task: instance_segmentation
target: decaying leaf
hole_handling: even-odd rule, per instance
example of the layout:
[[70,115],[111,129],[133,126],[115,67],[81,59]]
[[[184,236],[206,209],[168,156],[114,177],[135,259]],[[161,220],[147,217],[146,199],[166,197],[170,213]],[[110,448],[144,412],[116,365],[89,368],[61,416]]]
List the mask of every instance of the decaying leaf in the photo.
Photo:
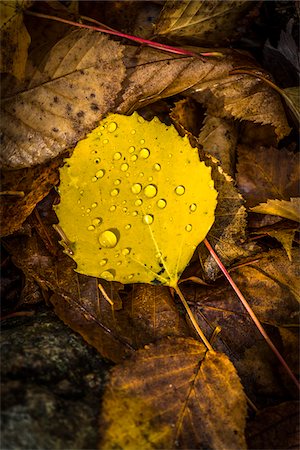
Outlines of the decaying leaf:
[[199,242],[204,239],[214,220],[217,193],[210,175],[211,169],[199,160],[198,149],[191,146],[187,137],[181,138],[173,127],[164,125],[156,117],[149,123],[135,112],[131,117],[112,114],[102,121],[89,137],[78,144],[72,156],[61,171],[60,195],[61,201],[56,210],[60,224],[70,244],[78,272],[124,283],[140,283],[163,284],[175,287],[182,272],[191,258]]
[[[207,336],[212,336],[215,331],[219,330],[212,342],[214,349],[227,354],[236,367],[249,396],[258,406],[262,401],[259,395],[271,396],[279,401],[282,397],[282,378],[278,376],[278,363],[267,345],[261,340],[261,336],[257,330],[229,284],[225,280],[210,286],[190,286],[181,284],[181,288],[186,298],[190,299],[190,305],[200,327]],[[231,276],[244,295],[257,316],[276,344],[281,346],[281,341],[278,333],[282,328],[293,329],[298,327],[299,319],[299,294],[300,290],[299,275],[300,259],[298,250],[294,249],[292,253],[292,263],[288,259],[284,250],[271,251],[260,255],[252,262],[246,259],[246,264],[229,272]],[[284,378],[284,384],[288,385],[288,379]]]
[[123,303],[123,308],[127,311],[133,326],[140,330],[140,337],[139,348],[143,342],[145,344],[167,336],[189,336],[189,331],[187,325],[179,311],[169,290],[166,286],[153,286],[146,284],[135,284],[127,297]]
[[121,88],[121,84],[125,74],[124,65],[122,61],[122,46],[99,33],[80,29],[72,32],[55,45],[37,70],[26,90],[12,97],[2,100],[2,115],[1,126],[3,134],[1,161],[4,166],[13,167],[26,167],[38,164],[50,159],[72,146],[96,125],[97,121],[105,114],[113,109],[116,98]]
[[251,208],[251,211],[262,214],[267,214],[274,215],[289,219],[295,221],[300,222],[300,197],[296,198],[292,198],[290,201],[282,200],[268,200],[267,203],[262,203],[255,207]]
[[260,411],[254,419],[248,423],[247,432],[247,441],[249,448],[262,450],[263,449],[289,449],[298,448],[299,442],[299,402],[295,401],[289,401]]
[[174,41],[193,43],[207,47],[211,45],[218,45],[225,40],[232,40],[233,36],[237,34],[237,23],[246,16],[249,11],[256,5],[256,2],[238,1],[227,0],[227,2],[215,0],[205,1],[184,0],[180,1],[170,1],[166,2],[156,24],[155,33],[161,36],[165,36]]
[[27,58],[27,54],[31,39],[29,34],[23,22],[23,15],[22,10],[31,6],[32,1],[28,0],[2,0],[0,4],[0,31],[1,35],[0,70],[1,72],[10,73],[18,79],[22,79],[25,74],[25,69]]
[[292,197],[299,196],[300,169],[298,162],[298,156],[284,149],[280,150],[274,148],[258,147],[254,148],[249,146],[238,146],[238,166],[237,181],[239,190],[243,195],[246,201],[248,207],[256,206],[259,202],[265,202],[269,199],[288,200]]
[[218,117],[207,116],[204,121],[203,126],[199,135],[198,141],[205,151],[219,160],[224,171],[233,178],[235,174],[235,156],[237,140],[238,136],[236,123],[227,119],[218,118]]
[[291,228],[293,229],[270,230],[266,231],[266,234],[276,239],[281,243],[287,254],[290,261],[292,261],[292,246],[295,235],[297,229],[295,228]]
[[[208,161],[212,168],[212,174],[218,194],[218,202],[215,214],[215,221],[207,237],[209,241],[213,246],[222,259],[223,263],[227,265],[231,264],[234,260],[251,255],[254,249],[254,245],[250,243],[246,243],[246,236],[245,232],[247,224],[247,216],[243,198],[234,185],[232,178],[224,172],[218,162],[213,158],[203,155],[203,159]],[[218,274],[220,269],[214,259],[203,245],[198,248],[199,258],[205,277],[213,281]]]
[[282,94],[288,106],[292,112],[295,118],[295,121],[298,125],[300,121],[300,89],[297,85],[296,87],[287,88],[282,90]]
[[2,115],[1,128],[4,136],[1,157],[2,164],[11,168],[26,167],[41,163],[56,156],[63,151],[73,146],[88,133],[105,114],[113,111],[126,114],[161,98],[165,98],[181,92],[193,97],[208,109],[209,114],[219,117],[252,121],[256,123],[272,125],[279,139],[288,134],[289,129],[279,95],[263,82],[247,75],[228,75],[235,66],[250,65],[249,58],[231,50],[224,50],[224,58],[207,58],[204,62],[201,58],[181,57],[167,54],[161,51],[143,47],[138,53],[134,46],[122,46],[100,33],[83,30],[75,30],[59,41],[40,64],[31,82],[24,91],[2,100]]
[[184,448],[241,449],[245,448],[244,432],[246,412],[246,402],[244,393],[235,369],[225,355],[212,352],[205,353],[204,345],[190,338],[168,338],[135,353],[128,361],[114,369],[105,393],[100,423],[102,438],[99,448],[103,450],[114,448],[140,448],[144,449],[167,448]]
[[[244,120],[262,124],[271,124],[279,140],[290,132],[279,95],[262,81],[246,75],[230,75],[229,73],[235,66],[253,66],[253,61],[243,54],[230,50],[222,50],[224,58],[207,58],[204,62],[199,58],[176,57],[164,54],[153,49],[147,48],[141,49],[138,54],[127,47],[125,51],[125,64],[128,69],[127,88],[123,94],[123,101],[116,111],[123,114],[133,111],[158,99],[168,97],[183,92],[205,106],[209,114],[218,117]],[[197,47],[193,50],[197,53]]]
[[54,159],[50,164],[42,165],[31,168],[6,171],[2,171],[1,182],[1,197],[0,214],[5,220],[1,222],[1,236],[6,236],[18,230],[26,219],[32,212],[38,202],[42,200],[59,180],[59,173],[58,169],[62,162]]

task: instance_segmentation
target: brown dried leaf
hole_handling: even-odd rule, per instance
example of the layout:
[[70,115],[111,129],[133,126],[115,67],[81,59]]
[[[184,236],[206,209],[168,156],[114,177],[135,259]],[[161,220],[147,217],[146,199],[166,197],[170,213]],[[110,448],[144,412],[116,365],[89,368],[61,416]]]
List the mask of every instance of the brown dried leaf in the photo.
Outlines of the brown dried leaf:
[[292,246],[295,235],[297,229],[296,228],[292,229],[270,230],[266,232],[269,236],[274,238],[281,243],[287,254],[290,261],[292,261]]
[[257,206],[251,208],[251,211],[262,214],[268,214],[282,217],[291,220],[295,221],[300,222],[300,197],[296,198],[292,198],[290,201],[282,200],[269,200],[265,203],[261,203]]
[[[58,169],[61,164],[61,160],[53,160],[50,164],[37,166],[32,168],[6,171],[2,171],[1,176],[1,196],[0,215],[7,219],[1,222],[1,236],[5,236],[11,234],[19,229],[28,216],[32,213],[37,203],[40,202],[59,181],[59,176]],[[5,195],[5,192],[11,193]]]
[[140,346],[142,345],[167,336],[187,336],[190,334],[186,323],[180,314],[168,287],[164,286],[157,286],[145,284],[135,284],[132,291],[124,303],[124,308],[128,313],[135,328],[140,330]]
[[112,110],[123,80],[125,73],[124,65],[122,61],[122,46],[99,33],[80,29],[72,32],[62,39],[55,45],[37,70],[26,90],[16,95],[2,100],[3,111],[1,124],[4,135],[3,139],[1,159],[3,165],[15,168],[36,165],[56,156],[63,151],[74,145],[92,129],[103,115]]
[[135,353],[126,363],[116,367],[112,373],[112,377],[104,395],[102,414],[100,422],[102,437],[99,448],[103,450],[114,448],[140,448],[144,449],[165,448],[185,448],[240,449],[245,448],[244,432],[246,412],[246,402],[244,393],[235,369],[225,355],[212,352],[205,353],[205,347],[200,343],[190,338],[168,338]]
[[[215,213],[215,221],[207,236],[208,240],[222,259],[223,263],[228,265],[238,258],[250,256],[254,249],[254,245],[245,243],[246,218],[246,211],[243,205],[244,201],[234,185],[232,178],[224,172],[215,159],[204,155],[200,157],[205,160],[212,168],[212,178],[214,179],[215,187],[218,193],[218,201]],[[214,280],[219,272],[219,268],[214,259],[209,253],[204,245],[200,245],[198,251],[201,264],[206,278]]]
[[28,0],[2,0],[0,3],[0,31],[1,35],[0,72],[9,73],[19,79],[24,78],[28,51],[31,39],[23,22],[23,17],[22,10],[31,6],[32,1]]
[[247,441],[250,449],[296,449],[299,445],[299,402],[295,401],[288,402],[264,409],[258,413],[254,420],[250,421],[247,428]]
[[203,127],[199,135],[198,141],[206,152],[210,154],[219,160],[224,171],[231,176],[234,177],[235,173],[235,154],[238,135],[237,130],[237,125],[231,120],[211,116],[207,116],[204,121]]
[[[225,280],[221,283],[210,287],[187,286],[181,285],[184,294],[189,303],[201,329],[209,339],[217,328],[219,332],[212,343],[215,350],[224,352],[230,357],[237,368],[248,394],[254,401],[262,401],[256,398],[258,394],[269,395],[280,400],[282,393],[282,379],[278,377],[278,362],[264,341],[231,287]],[[296,249],[292,253],[292,264],[287,258],[284,250],[276,250],[261,255],[259,259],[235,269],[230,272],[233,279],[266,329],[273,340],[278,346],[282,344],[278,334],[278,329],[284,327],[298,327],[299,314],[300,270],[300,256]],[[285,378],[285,385],[290,384]]]
[[[262,81],[253,77],[245,75],[228,75],[235,66],[253,66],[253,60],[238,52],[230,50],[222,50],[224,58],[206,58],[204,62],[199,58],[188,58],[169,55],[150,48],[144,48],[137,52],[126,46],[124,61],[128,70],[125,88],[122,96],[123,100],[116,110],[120,113],[128,113],[159,99],[164,98],[183,92],[203,104],[211,115],[231,119],[240,119],[262,124],[269,124],[274,127],[278,140],[290,132],[279,95]],[[192,49],[197,52],[197,48]]]
[[292,197],[297,197],[299,194],[300,168],[298,162],[298,156],[284,149],[280,150],[272,147],[267,148],[261,146],[256,148],[245,146],[238,146],[238,157],[239,161],[237,166],[238,170],[237,177],[238,188],[243,195],[249,207],[255,206],[259,203],[271,199],[288,200]]
[[[58,316],[75,331],[79,332],[86,341],[92,345],[105,357],[115,362],[120,362],[124,356],[130,354],[137,339],[137,331],[132,326],[127,314],[123,311],[113,311],[112,307],[103,296],[98,287],[97,279],[78,274],[74,270],[75,264],[68,256],[63,254],[59,245],[55,243],[56,233],[49,227],[47,231],[49,236],[53,239],[53,244],[56,254],[50,254],[46,249],[43,243],[32,229],[30,237],[20,239],[16,238],[7,238],[6,244],[15,264],[22,269],[27,278],[35,280],[44,290],[50,290],[55,293],[49,298]],[[113,298],[112,291],[107,293]]]
[[181,1],[170,1],[166,2],[156,24],[155,34],[168,37],[170,39],[181,42],[196,43],[207,47],[211,45],[218,45],[225,40],[231,40],[237,35],[236,31],[240,22],[246,15],[256,4],[256,2],[239,1],[229,0],[222,2],[215,0],[205,1],[183,0]]
[[192,96],[206,107],[209,113],[218,117],[252,121],[256,123],[272,125],[278,138],[285,136],[289,131],[284,111],[277,93],[260,80],[246,75],[228,75],[235,66],[250,65],[249,58],[231,50],[224,50],[224,58],[208,58],[204,61],[199,58],[183,58],[148,48],[142,48],[138,53],[135,47],[128,46],[124,47],[100,33],[83,30],[75,30],[58,42],[51,50],[37,69],[27,89],[2,101],[2,131],[4,135],[2,149],[2,164],[12,168],[25,167],[41,163],[54,157],[73,145],[93,129],[97,121],[109,111],[115,111],[125,114],[155,101],[184,91],[188,95]]

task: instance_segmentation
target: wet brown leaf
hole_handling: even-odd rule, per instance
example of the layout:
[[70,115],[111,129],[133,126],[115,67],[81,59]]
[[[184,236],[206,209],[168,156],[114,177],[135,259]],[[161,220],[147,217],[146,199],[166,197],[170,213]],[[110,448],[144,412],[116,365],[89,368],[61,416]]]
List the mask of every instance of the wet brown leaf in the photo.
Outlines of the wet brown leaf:
[[90,131],[104,114],[113,109],[116,98],[121,88],[121,84],[125,74],[124,65],[122,61],[122,46],[99,33],[79,29],[70,33],[56,44],[38,67],[26,90],[2,101],[2,131],[4,135],[2,147],[2,164],[9,167],[25,167],[42,163],[74,145]]
[[168,97],[184,91],[188,96],[192,96],[206,107],[209,113],[218,117],[243,120],[272,125],[279,139],[290,132],[279,95],[259,79],[245,75],[228,75],[235,66],[250,65],[249,58],[231,50],[224,50],[224,58],[207,58],[207,59],[179,57],[149,48],[137,49],[131,46],[122,46],[100,33],[83,30],[75,30],[62,39],[55,45],[37,68],[34,76],[25,90],[2,101],[2,130],[4,137],[2,148],[2,164],[12,168],[29,166],[41,163],[56,156],[66,149],[72,146],[94,128],[97,121],[108,112],[114,111],[125,114],[159,99]]
[[234,367],[225,355],[212,352],[205,353],[205,349],[202,344],[192,339],[168,338],[135,353],[125,364],[117,366],[113,371],[111,379],[104,396],[102,414],[100,422],[102,437],[99,448],[103,449],[120,448],[141,448],[145,449],[164,448],[184,448],[239,449],[245,448],[244,432],[246,412],[246,402],[242,387]]
[[235,154],[238,135],[236,122],[212,116],[207,116],[204,121],[203,126],[199,135],[198,141],[206,152],[209,153],[220,161],[223,170],[230,176],[234,177],[235,173]]
[[28,216],[32,213],[37,203],[40,202],[59,181],[59,176],[58,169],[61,164],[61,160],[54,160],[49,164],[37,166],[32,168],[6,171],[2,171],[1,182],[1,196],[0,215],[7,219],[1,222],[1,236],[5,236],[11,234],[19,229]]
[[[255,249],[255,245],[246,243],[246,236],[245,232],[247,223],[246,218],[246,212],[243,199],[234,185],[232,178],[224,172],[219,164],[214,158],[206,157],[201,155],[202,159],[206,160],[208,164],[212,166],[212,178],[214,179],[215,187],[218,193],[218,201],[215,213],[215,221],[207,236],[208,240],[222,259],[223,263],[228,265],[238,258],[249,256]],[[214,280],[220,270],[214,259],[209,253],[205,246],[201,245],[198,250],[201,265],[203,269],[205,277]]]
[[246,200],[248,207],[252,207],[269,199],[288,200],[292,197],[297,197],[299,193],[300,168],[298,162],[298,156],[284,149],[280,150],[272,147],[267,148],[262,146],[254,148],[249,146],[239,146],[238,151],[237,179],[238,187]]
[[[224,352],[231,357],[238,370],[248,394],[252,400],[261,401],[257,394],[269,395],[280,400],[282,389],[282,381],[278,373],[278,363],[271,351],[261,337],[247,313],[229,284],[225,281],[211,287],[181,286],[185,296],[190,302],[194,299],[194,304],[191,308],[196,316],[200,327],[209,340],[215,330],[220,329],[212,344],[215,350]],[[283,327],[297,327],[299,318],[299,267],[300,257],[296,249],[292,253],[292,262],[289,261],[284,250],[275,250],[260,255],[258,259],[245,265],[230,271],[231,276],[276,344],[280,349],[281,341],[278,330]],[[285,379],[285,384],[288,385],[289,380]]]
[[283,200],[269,200],[265,203],[261,203],[257,206],[251,208],[251,211],[262,214],[268,214],[282,217],[291,220],[298,222],[300,221],[300,197],[296,198],[293,198],[289,201]]
[[164,286],[156,286],[145,284],[134,284],[132,291],[124,302],[124,308],[128,313],[134,326],[140,330],[140,346],[142,345],[167,336],[187,336],[190,334],[186,323],[180,314],[168,287]]
[[22,10],[30,7],[33,2],[29,0],[2,0],[0,4],[0,18],[1,48],[0,71],[1,72],[9,73],[18,79],[22,79],[24,77],[29,45],[31,40],[28,32],[23,22],[23,15]]
[[293,242],[297,228],[292,228],[294,229],[290,229],[284,230],[285,229],[279,230],[271,230],[266,232],[269,236],[274,238],[281,243],[287,254],[290,261],[292,261],[292,248]]
[[192,97],[206,107],[209,114],[219,117],[244,120],[262,124],[269,124],[273,126],[279,139],[290,132],[287,123],[279,95],[259,79],[244,75],[228,75],[234,67],[242,65],[253,65],[253,61],[243,54],[230,50],[222,50],[224,58],[206,58],[204,62],[199,58],[181,57],[169,55],[150,48],[143,48],[138,53],[126,46],[124,61],[128,70],[128,75],[123,95],[123,101],[116,111],[125,114],[159,99],[168,97],[183,92],[187,95]]
[[250,449],[294,449],[298,448],[299,442],[299,402],[295,401],[290,401],[263,410],[258,413],[254,420],[249,422],[247,429],[247,441]]
[[232,40],[237,34],[238,25],[251,9],[256,6],[256,2],[238,1],[227,0],[226,2],[221,2],[217,0],[204,1],[186,0],[179,1],[170,1],[166,2],[156,24],[155,32],[160,36],[165,36],[175,41],[192,43],[196,43],[203,46],[218,45],[225,40]]

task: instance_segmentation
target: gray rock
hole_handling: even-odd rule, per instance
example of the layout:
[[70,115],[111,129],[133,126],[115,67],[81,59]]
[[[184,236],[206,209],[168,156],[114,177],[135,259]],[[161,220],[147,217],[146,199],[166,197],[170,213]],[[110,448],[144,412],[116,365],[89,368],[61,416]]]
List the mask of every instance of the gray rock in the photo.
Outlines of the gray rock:
[[52,311],[45,310],[34,316],[13,318],[3,321],[1,340],[1,368],[2,400],[1,423],[1,450],[38,449],[97,449],[98,429],[97,420],[101,402],[101,396],[110,365],[91,347],[79,336],[61,322]]

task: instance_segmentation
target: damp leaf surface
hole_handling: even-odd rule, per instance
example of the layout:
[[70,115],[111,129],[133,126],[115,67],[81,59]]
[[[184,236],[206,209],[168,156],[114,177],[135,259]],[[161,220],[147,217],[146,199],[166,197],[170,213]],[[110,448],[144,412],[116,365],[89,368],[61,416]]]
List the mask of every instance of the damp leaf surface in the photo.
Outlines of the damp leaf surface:
[[182,272],[191,258],[197,246],[205,237],[213,223],[217,195],[211,175],[211,169],[200,161],[197,148],[192,148],[187,137],[181,138],[173,127],[164,125],[156,117],[148,123],[136,113],[129,117],[111,113],[86,139],[79,142],[72,156],[61,170],[60,203],[56,209],[60,225],[66,235],[73,258],[77,264],[76,270],[80,273],[123,283],[145,283],[175,286]]

